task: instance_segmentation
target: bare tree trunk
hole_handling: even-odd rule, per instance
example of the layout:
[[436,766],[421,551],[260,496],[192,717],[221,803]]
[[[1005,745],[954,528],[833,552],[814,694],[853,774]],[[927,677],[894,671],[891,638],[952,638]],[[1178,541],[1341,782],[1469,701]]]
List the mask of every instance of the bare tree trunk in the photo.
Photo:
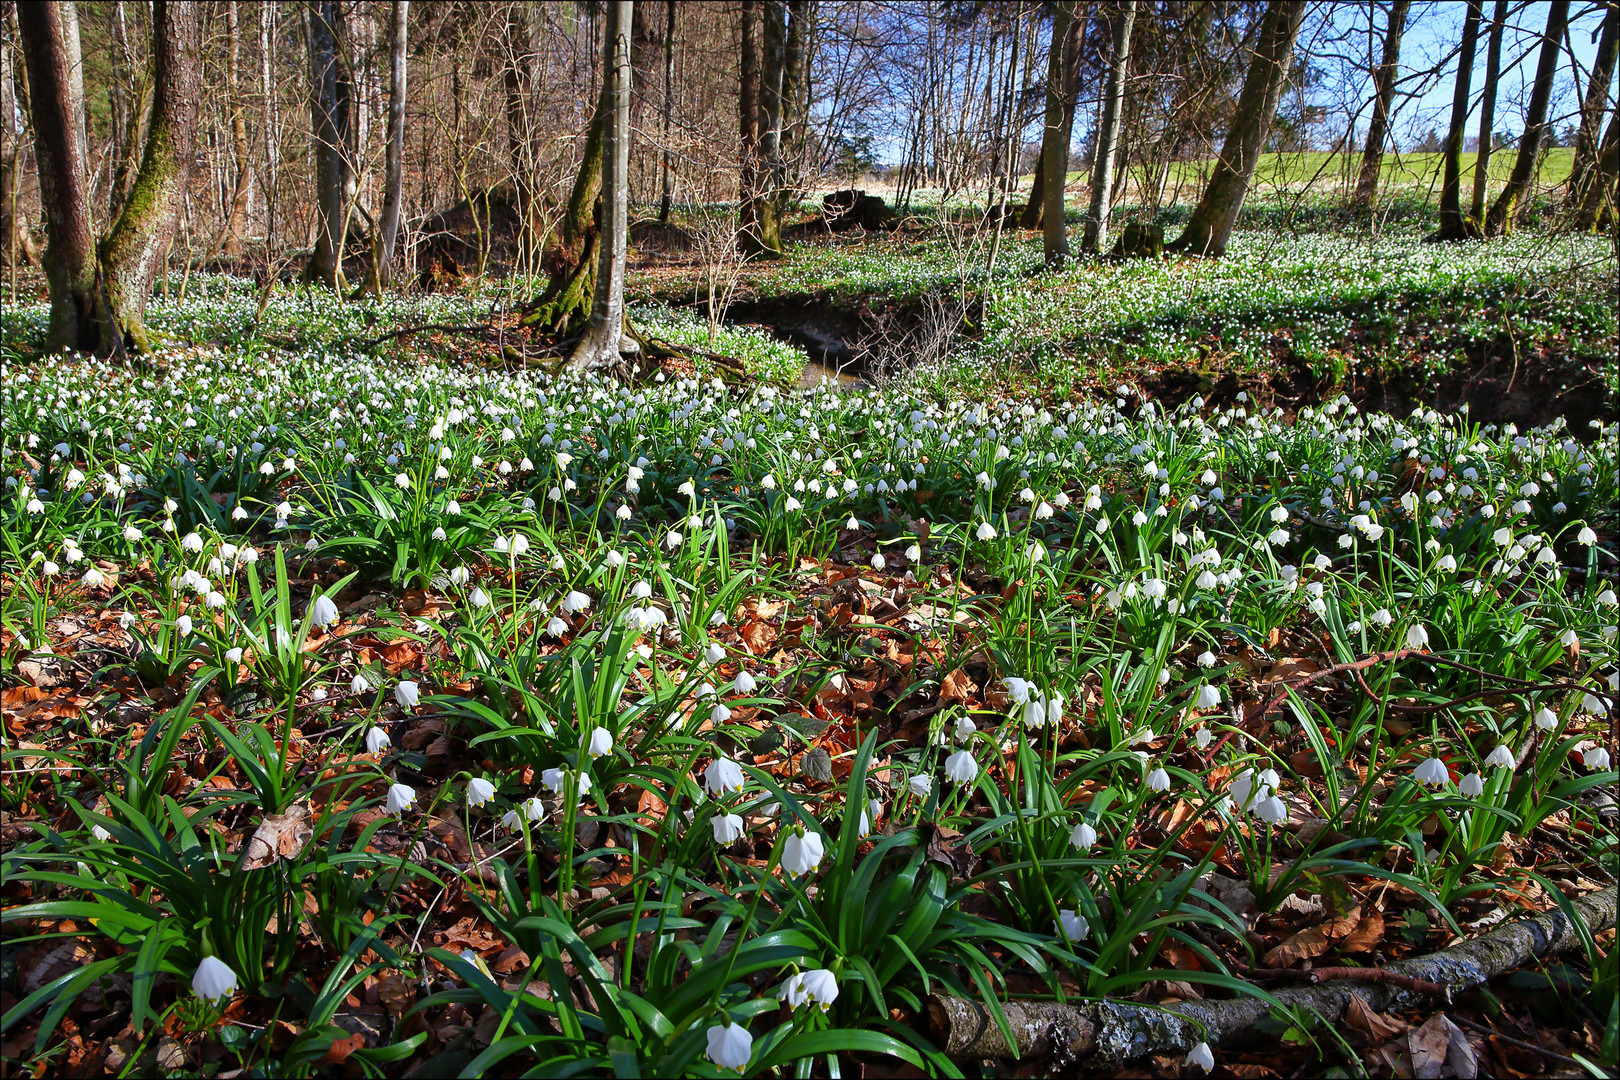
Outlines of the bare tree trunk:
[[662,123],[661,190],[659,221],[667,225],[670,216],[673,192],[673,153],[671,145],[672,119],[674,92],[674,42],[677,18],[677,8],[675,0],[666,0],[666,26],[664,38]]
[[567,361],[570,368],[596,368],[616,363],[622,354],[638,349],[624,334],[624,307],[623,290],[628,239],[628,179],[631,89],[630,36],[634,6],[632,0],[612,0],[606,6],[602,100],[608,104],[602,147],[602,207],[598,266],[589,320],[582,338]]
[[15,4],[6,3],[3,18],[6,40],[0,43],[0,265],[10,268],[19,264],[38,265],[42,247],[19,208],[21,182],[21,149],[26,126],[24,119],[26,95],[25,87],[14,68],[12,43],[18,40],[15,24]]
[[1551,0],[1536,74],[1526,114],[1524,131],[1508,182],[1492,206],[1485,222],[1485,235],[1492,236],[1507,234],[1512,228],[1514,215],[1519,203],[1528,190],[1539,163],[1539,156],[1547,124],[1546,117],[1566,25],[1570,0]]
[[1043,256],[1046,266],[1057,268],[1069,255],[1064,214],[1064,193],[1068,163],[1069,134],[1064,127],[1070,30],[1077,20],[1076,4],[1070,0],[1060,0],[1053,9],[1053,22],[1048,51],[1042,141],[1028,202],[1020,221],[1021,227],[1033,227],[1028,224],[1032,218],[1043,227]]
[[1609,0],[1604,15],[1600,41],[1581,107],[1580,120],[1571,172],[1567,182],[1568,203],[1578,211],[1585,201],[1586,191],[1594,179],[1602,150],[1599,135],[1608,101],[1608,90],[1620,51],[1620,0]]
[[385,185],[379,241],[374,252],[374,276],[379,289],[391,282],[403,199],[403,163],[407,85],[409,0],[392,0],[390,28],[390,62],[387,141],[385,156]]
[[1451,117],[1444,149],[1444,176],[1439,208],[1440,226],[1434,239],[1452,241],[1466,238],[1477,231],[1464,216],[1461,209],[1461,154],[1471,94],[1471,74],[1483,9],[1483,0],[1468,0],[1455,82]]
[[1372,116],[1352,204],[1353,213],[1364,214],[1371,208],[1379,186],[1382,162],[1399,65],[1399,56],[1410,0],[1393,0],[1388,17],[1381,62],[1375,76],[1375,92]]
[[121,347],[141,355],[152,350],[144,322],[144,310],[154,274],[163,269],[192,170],[201,85],[200,70],[202,35],[199,7],[193,3],[153,0],[152,61],[154,94],[151,119],[139,170],[119,216],[99,248],[101,291],[97,298],[101,345],[108,353]]
[[307,9],[311,70],[317,224],[315,247],[304,269],[303,280],[321,283],[341,293],[347,289],[341,265],[347,236],[348,208],[354,184],[352,158],[354,117],[352,80],[336,34],[343,15],[336,0],[317,0]]
[[266,213],[266,251],[274,250],[276,217],[278,206],[279,180],[279,105],[277,91],[272,75],[274,64],[275,24],[277,5],[272,1],[260,5],[261,78],[265,113],[266,189],[264,202]]
[[1130,61],[1130,40],[1136,13],[1136,0],[1126,0],[1116,11],[1112,51],[1106,87],[1101,103],[1091,179],[1091,196],[1082,243],[1082,253],[1095,255],[1106,243],[1113,191],[1112,183],[1115,157],[1119,144],[1127,75]]
[[47,219],[47,240],[43,260],[50,300],[47,350],[93,350],[100,341],[95,321],[95,267],[82,121],[83,98],[75,95],[73,71],[81,66],[75,19],[68,16],[71,0],[19,4],[16,12],[27,74],[41,196]]
[[1232,124],[1208,185],[1183,234],[1169,248],[1217,257],[1224,253],[1258,163],[1264,142],[1285,84],[1294,48],[1307,6],[1304,0],[1270,0]]
[[231,121],[234,161],[236,173],[229,217],[221,252],[231,258],[240,254],[251,204],[252,172],[249,162],[249,146],[239,74],[240,35],[236,0],[228,0],[226,7],[228,39],[227,61],[228,92],[231,104]]
[[1488,36],[1486,73],[1481,96],[1481,112],[1471,201],[1469,215],[1476,229],[1482,231],[1489,184],[1488,168],[1494,147],[1494,110],[1497,84],[1500,74],[1501,47],[1508,13],[1508,0],[1496,0],[1490,30]]

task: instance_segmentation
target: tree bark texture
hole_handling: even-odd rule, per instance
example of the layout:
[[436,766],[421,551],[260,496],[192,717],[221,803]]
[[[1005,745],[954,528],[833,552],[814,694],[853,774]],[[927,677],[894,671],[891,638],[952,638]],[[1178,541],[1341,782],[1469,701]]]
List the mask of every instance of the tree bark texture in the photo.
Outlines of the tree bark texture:
[[25,76],[16,70],[11,43],[18,40],[15,24],[15,5],[9,2],[4,5],[3,19],[7,42],[0,43],[0,265],[8,268],[17,264],[38,265],[41,255],[41,247],[26,219],[20,212],[22,153],[26,108]]
[[1609,103],[1609,87],[1620,51],[1620,0],[1609,0],[1605,11],[1598,48],[1581,107],[1580,120],[1571,172],[1567,182],[1569,204],[1579,210],[1586,201],[1587,190],[1595,179],[1603,148],[1600,136],[1605,111]]
[[1256,168],[1264,142],[1285,85],[1295,45],[1307,7],[1305,0],[1271,0],[1265,13],[1259,39],[1242,88],[1233,122],[1206,189],[1186,228],[1171,249],[1218,257],[1225,251]]
[[1352,204],[1353,211],[1362,215],[1369,211],[1376,197],[1380,181],[1382,162],[1399,68],[1399,56],[1410,0],[1393,0],[1389,11],[1380,64],[1375,74],[1375,90],[1372,115]]
[[741,0],[739,7],[740,71],[738,100],[739,142],[738,172],[739,178],[738,247],[746,254],[759,249],[760,151],[760,101],[762,93],[759,36],[761,0]]
[[[977,1000],[934,994],[927,1003],[930,1026],[937,1043],[951,1056],[1002,1059],[1052,1055],[1105,1068],[1151,1053],[1185,1053],[1200,1041],[1214,1045],[1239,1035],[1270,1014],[1272,1005],[1252,997],[1172,1003],[1156,1007],[1115,1000],[1068,1004],[1049,1001],[1010,1001],[1002,1004],[1017,1045],[1009,1047],[997,1024]],[[1506,922],[1483,935],[1432,954],[1391,962],[1381,970],[1405,979],[1444,986],[1453,996],[1534,960],[1579,946],[1582,934],[1573,920],[1557,908]],[[1273,990],[1273,996],[1285,1005],[1312,1011],[1330,1024],[1339,1021],[1355,996],[1375,1012],[1426,1006],[1427,998],[1394,982],[1335,980]],[[1616,891],[1612,885],[1570,903],[1588,933],[1595,934],[1615,925]]]
[[43,261],[50,301],[47,349],[52,352],[67,349],[91,351],[100,343],[95,320],[95,255],[91,224],[83,122],[82,82],[73,76],[80,63],[76,18],[68,18],[71,0],[46,0],[18,5],[17,18],[27,74],[41,196],[46,215],[47,235]]
[[1573,224],[1578,231],[1591,231],[1598,228],[1613,228],[1616,218],[1616,209],[1620,202],[1620,105],[1616,106],[1601,142],[1601,150],[1592,182],[1587,184],[1585,194],[1574,215]]
[[228,0],[226,7],[227,33],[227,76],[231,113],[231,125],[235,175],[231,206],[222,245],[222,253],[228,257],[238,256],[241,251],[251,204],[253,175],[249,161],[249,146],[239,69],[240,53],[240,34],[237,0]]
[[1106,86],[1100,105],[1091,179],[1091,197],[1084,228],[1082,253],[1095,254],[1106,246],[1113,191],[1114,167],[1119,146],[1125,98],[1125,86],[1130,60],[1130,44],[1136,13],[1136,0],[1126,0],[1114,12],[1113,43]]
[[354,192],[354,107],[352,78],[337,36],[343,17],[340,3],[330,0],[315,0],[308,11],[312,93],[311,97],[317,214],[316,244],[303,273],[306,281],[322,283],[340,292],[346,289],[342,263],[347,234],[348,208]]
[[606,7],[602,100],[608,105],[602,148],[602,203],[598,265],[588,324],[567,365],[572,368],[597,368],[618,362],[621,352],[634,351],[624,333],[624,309],[623,290],[628,239],[628,205],[631,84],[630,37],[634,9],[632,0],[612,0]]
[[1477,228],[1471,228],[1461,209],[1461,155],[1471,95],[1471,75],[1483,10],[1483,0],[1467,0],[1467,4],[1450,120],[1444,151],[1444,174],[1439,209],[1440,227],[1434,238],[1441,240],[1460,240],[1477,234]]
[[674,44],[677,20],[677,8],[675,0],[666,0],[666,22],[663,55],[663,95],[661,115],[663,147],[661,157],[661,192],[659,214],[659,223],[668,224],[673,194],[673,151],[670,144],[674,95]]
[[[1029,200],[1024,209],[1020,223],[1021,227],[1041,227],[1043,231],[1043,257],[1048,266],[1058,266],[1069,256],[1066,225],[1063,219],[1065,190],[1069,155],[1069,134],[1065,127],[1065,118],[1074,115],[1065,98],[1069,67],[1069,40],[1078,14],[1073,0],[1061,0],[1055,5],[1048,55],[1042,140]],[[1051,202],[1053,212],[1049,214],[1047,204]]]
[[393,0],[391,5],[389,93],[385,158],[385,184],[379,242],[374,256],[375,274],[379,287],[391,282],[403,199],[405,118],[407,96],[408,34],[409,0]]
[[1496,0],[1487,43],[1487,56],[1485,80],[1483,84],[1480,105],[1481,113],[1469,216],[1478,228],[1482,230],[1489,185],[1489,165],[1494,147],[1494,110],[1497,84],[1500,74],[1501,47],[1508,13],[1508,0]]
[[152,11],[153,106],[141,163],[120,214],[98,249],[102,283],[98,295],[101,348],[109,352],[122,348],[142,355],[152,350],[144,322],[145,305],[154,275],[162,270],[192,171],[201,88],[200,67],[202,32],[199,5],[173,0],[155,0]]
[[1567,23],[1569,0],[1551,0],[1536,73],[1526,113],[1524,130],[1509,179],[1486,216],[1484,232],[1489,237],[1511,232],[1515,215],[1535,175],[1547,125],[1547,112]]

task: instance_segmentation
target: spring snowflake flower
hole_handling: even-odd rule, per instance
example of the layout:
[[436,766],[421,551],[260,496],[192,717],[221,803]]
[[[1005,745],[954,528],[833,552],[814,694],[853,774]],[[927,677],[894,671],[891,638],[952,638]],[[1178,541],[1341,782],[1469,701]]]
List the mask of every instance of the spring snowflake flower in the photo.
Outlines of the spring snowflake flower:
[[478,808],[493,800],[496,790],[495,785],[485,778],[473,778],[468,782],[466,799],[469,807]]
[[1429,641],[1429,637],[1425,628],[1420,624],[1415,623],[1407,629],[1405,637],[1406,647],[1414,650],[1427,648]]
[[404,680],[397,685],[394,692],[395,701],[403,708],[408,710],[417,707],[420,699],[419,685],[416,681]]
[[706,1032],[707,1046],[705,1056],[720,1069],[734,1069],[742,1074],[751,1059],[753,1038],[742,1025],[731,1023],[728,1018],[725,1024],[711,1026]]
[[238,978],[229,966],[215,956],[205,956],[200,963],[194,975],[191,985],[193,993],[199,998],[216,1004],[231,998],[238,988]]
[[1195,704],[1197,708],[1206,709],[1215,708],[1220,705],[1221,697],[1219,689],[1211,684],[1205,683],[1198,691]]
[[947,757],[945,763],[945,773],[950,780],[959,784],[969,783],[977,777],[979,771],[979,767],[972,753],[967,750],[961,750]]
[[388,814],[401,815],[411,809],[416,800],[416,792],[414,788],[403,784],[395,783],[389,786],[386,801],[386,807]]
[[1610,769],[1611,759],[1608,750],[1601,746],[1596,746],[1583,752],[1583,762],[1586,768],[1596,771],[1601,771]]
[[975,534],[978,540],[983,541],[989,541],[995,539],[997,534],[993,526],[988,522],[982,522],[978,527]]
[[606,728],[598,727],[591,732],[587,750],[588,755],[594,760],[612,752],[614,741],[611,733]]
[[1095,844],[1097,839],[1097,833],[1091,825],[1081,820],[1070,833],[1070,844],[1078,850],[1087,850]]
[[721,795],[728,791],[740,791],[744,783],[744,775],[739,765],[724,756],[715,759],[704,772],[704,786],[710,795]]
[[1463,777],[1459,782],[1458,788],[1461,795],[1470,798],[1478,798],[1484,791],[1484,780],[1480,773],[1472,772]]
[[911,777],[907,783],[908,791],[917,798],[924,799],[928,797],[932,789],[931,777],[925,774],[919,774]]
[[[1500,744],[1485,758],[1485,764],[1492,767],[1514,769],[1516,765],[1516,758],[1511,748],[1506,744]],[[1553,721],[1556,725],[1556,716]]]
[[1030,681],[1016,677],[1008,677],[1003,680],[1010,701],[1014,704],[1021,705],[1027,702],[1034,691],[1034,686]]
[[745,669],[739,669],[738,673],[733,682],[733,689],[738,693],[747,695],[753,693],[757,686],[755,678]]
[[1171,785],[1171,780],[1167,771],[1161,767],[1156,767],[1147,776],[1146,783],[1149,790],[1156,792],[1167,791]]
[[726,657],[726,652],[723,646],[716,642],[712,642],[704,649],[704,657],[707,662],[712,665],[718,664]]
[[1253,808],[1254,814],[1263,821],[1269,824],[1282,824],[1288,820],[1288,812],[1286,804],[1274,794],[1258,801]]
[[544,805],[538,797],[530,797],[513,810],[506,812],[502,818],[502,827],[512,832],[521,831],[524,821],[531,823],[539,822],[544,816]]
[[1217,658],[1213,652],[1207,650],[1198,655],[1196,660],[1197,664],[1201,667],[1207,668],[1212,667],[1216,664]]
[[740,839],[744,832],[744,821],[739,815],[722,813],[711,817],[711,824],[714,841],[718,844],[729,845]]
[[820,1005],[823,1012],[828,1010],[839,994],[836,975],[828,969],[814,969],[799,976],[802,989],[807,1000]]
[[553,616],[547,622],[545,628],[545,632],[547,636],[558,637],[567,632],[569,628],[568,624],[559,617]]
[[791,877],[795,878],[814,871],[822,860],[824,853],[823,842],[818,832],[806,831],[801,835],[796,832],[788,837],[784,844],[781,862],[782,867]]
[[1055,930],[1072,942],[1077,942],[1085,939],[1089,934],[1090,927],[1087,919],[1083,916],[1070,909],[1061,909],[1059,913],[1059,919],[1055,926]]
[[1584,526],[1577,535],[1577,542],[1585,546],[1591,546],[1595,544],[1597,540],[1597,536],[1593,529],[1588,526]]
[[1449,773],[1445,764],[1441,759],[1431,757],[1421,762],[1414,770],[1413,775],[1415,780],[1420,784],[1436,787],[1444,786],[1449,780]]
[[1189,1067],[1197,1067],[1207,1073],[1212,1072],[1214,1065],[1214,1057],[1211,1049],[1207,1042],[1201,1041],[1186,1055],[1185,1064]]

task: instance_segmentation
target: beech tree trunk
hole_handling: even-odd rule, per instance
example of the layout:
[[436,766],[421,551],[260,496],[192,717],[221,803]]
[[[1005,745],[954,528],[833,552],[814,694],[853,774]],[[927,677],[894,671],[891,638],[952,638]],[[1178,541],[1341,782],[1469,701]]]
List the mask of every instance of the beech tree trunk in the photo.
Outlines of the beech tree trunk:
[[1439,207],[1440,225],[1434,239],[1452,241],[1464,239],[1477,234],[1477,227],[1472,227],[1462,212],[1460,201],[1461,183],[1461,154],[1471,96],[1471,74],[1483,8],[1483,0],[1468,0],[1453,96],[1452,110],[1444,150],[1444,175]]
[[391,283],[403,197],[403,160],[407,87],[407,57],[409,0],[393,0],[391,5],[389,93],[385,158],[385,188],[379,239],[374,252],[374,277],[379,289]]
[[154,275],[163,269],[193,165],[197,118],[201,91],[200,64],[202,33],[199,6],[182,0],[154,0],[152,11],[152,43],[153,99],[152,112],[140,165],[124,206],[98,251],[102,284],[97,297],[101,348],[108,352],[122,348],[141,355],[152,351],[144,320],[144,309]]
[[778,258],[782,255],[781,218],[789,191],[787,145],[791,137],[788,123],[798,92],[798,76],[802,58],[805,12],[803,1],[762,0],[759,7],[762,29],[758,59],[758,88],[756,106],[753,192],[750,211],[750,228],[743,229],[740,236],[743,253],[756,257]]
[[742,0],[739,6],[740,70],[738,105],[739,131],[739,166],[738,245],[745,254],[759,250],[760,152],[759,105],[762,91],[759,51],[760,0]]
[[602,189],[604,168],[604,139],[610,111],[614,108],[605,79],[587,133],[581,161],[553,241],[542,260],[549,277],[547,289],[524,316],[523,323],[563,338],[577,332],[592,311],[598,265],[597,248],[599,237],[597,202]]
[[1516,210],[1528,190],[1539,163],[1539,156],[1547,125],[1547,112],[1567,22],[1569,0],[1552,0],[1548,8],[1548,19],[1542,40],[1541,53],[1525,119],[1524,131],[1509,180],[1486,216],[1484,232],[1488,236],[1503,235],[1511,231]]
[[1574,216],[1574,227],[1581,231],[1591,231],[1597,228],[1613,228],[1616,218],[1616,209],[1620,202],[1620,105],[1612,114],[1601,144],[1601,150],[1593,177]]
[[1486,73],[1481,96],[1481,111],[1472,195],[1469,214],[1476,230],[1482,232],[1489,181],[1488,169],[1494,146],[1494,109],[1497,85],[1500,74],[1501,47],[1508,10],[1508,0],[1495,0],[1492,22],[1488,37]]
[[251,204],[252,186],[252,172],[249,162],[249,145],[239,75],[240,38],[236,0],[227,0],[226,15],[228,37],[227,58],[228,92],[231,104],[231,123],[235,173],[235,180],[230,212],[223,239],[222,252],[227,257],[238,256],[241,251]]
[[100,341],[95,315],[96,268],[91,223],[84,137],[82,85],[72,75],[81,66],[76,16],[70,18],[71,0],[45,0],[17,5],[16,13],[28,80],[38,174],[47,227],[43,262],[50,302],[46,350],[93,350]]
[[617,362],[623,353],[633,353],[639,348],[624,334],[624,307],[623,292],[628,236],[628,208],[631,84],[630,37],[634,6],[632,0],[612,0],[606,7],[602,101],[608,105],[602,144],[601,217],[598,267],[588,323],[582,337],[568,361],[568,368],[602,368]]
[[1136,14],[1136,0],[1126,0],[1116,11],[1112,50],[1106,87],[1100,105],[1091,179],[1091,197],[1083,234],[1082,253],[1096,255],[1106,244],[1112,201],[1115,159],[1119,146],[1132,31]]
[[1382,161],[1399,67],[1399,56],[1410,0],[1393,0],[1388,17],[1381,62],[1375,76],[1375,93],[1367,140],[1362,157],[1357,185],[1352,200],[1352,210],[1359,215],[1367,213],[1375,200],[1380,182]]
[[1054,8],[1052,29],[1048,52],[1043,135],[1030,195],[1020,222],[1021,227],[1043,227],[1043,259],[1048,267],[1059,267],[1069,254],[1064,216],[1064,200],[1071,133],[1065,121],[1072,122],[1073,108],[1066,98],[1069,70],[1069,44],[1074,25],[1078,20],[1077,4],[1070,0],[1061,0]]
[[1580,120],[1571,172],[1567,182],[1568,202],[1578,212],[1586,201],[1587,190],[1595,179],[1603,147],[1600,137],[1604,114],[1607,108],[1609,87],[1620,51],[1620,0],[1610,0],[1605,11],[1600,40],[1581,108]]
[[303,280],[324,284],[340,293],[347,290],[342,265],[347,236],[348,210],[356,185],[353,171],[354,107],[352,78],[339,46],[337,31],[342,19],[341,5],[333,0],[318,0],[307,10],[312,89],[311,100],[314,145],[317,222],[315,247],[304,269]]
[[[24,78],[14,70],[12,47],[0,42],[0,266],[9,268],[17,264],[38,265],[41,255],[41,248],[19,206],[21,182],[21,153],[25,129],[26,95]],[[18,40],[15,25],[15,4],[6,3],[4,13],[4,27],[7,38]]]
[[1307,7],[1305,0],[1269,0],[1253,58],[1247,72],[1232,125],[1202,197],[1182,235],[1168,248],[1211,256],[1224,254],[1254,173],[1288,75],[1294,49]]

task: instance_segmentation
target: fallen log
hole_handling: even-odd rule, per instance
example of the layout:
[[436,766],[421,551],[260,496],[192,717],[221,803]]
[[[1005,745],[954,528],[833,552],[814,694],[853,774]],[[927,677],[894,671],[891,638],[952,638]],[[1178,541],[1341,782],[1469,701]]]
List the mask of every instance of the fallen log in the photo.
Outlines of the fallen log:
[[[1215,1044],[1245,1032],[1274,1007],[1255,997],[1170,1003],[1159,1007],[1112,999],[1072,1003],[1038,1000],[1004,1002],[1003,1008],[1016,1044],[1010,1046],[982,1002],[935,993],[926,1001],[930,1029],[936,1041],[952,1057],[1005,1059],[1050,1056],[1113,1065],[1151,1053],[1185,1053],[1199,1042]],[[1532,961],[1577,946],[1582,930],[1559,908],[1508,921],[1480,936],[1428,955],[1391,962],[1382,970],[1403,977],[1399,982],[1339,979],[1276,990],[1272,996],[1286,1006],[1313,1011],[1329,1024],[1341,1020],[1354,995],[1375,1011],[1421,1006],[1430,999],[1409,987],[1414,983],[1439,984],[1453,995]],[[1616,888],[1610,886],[1569,903],[1588,933],[1595,934],[1616,925]]]

